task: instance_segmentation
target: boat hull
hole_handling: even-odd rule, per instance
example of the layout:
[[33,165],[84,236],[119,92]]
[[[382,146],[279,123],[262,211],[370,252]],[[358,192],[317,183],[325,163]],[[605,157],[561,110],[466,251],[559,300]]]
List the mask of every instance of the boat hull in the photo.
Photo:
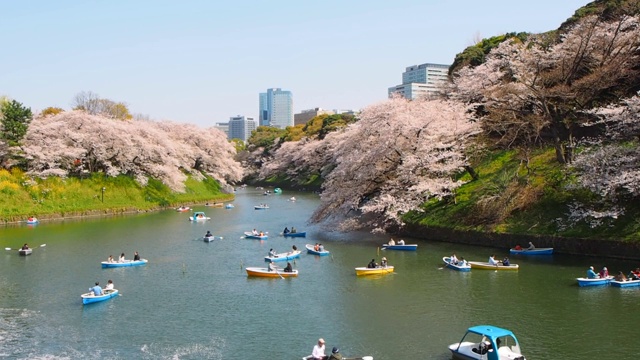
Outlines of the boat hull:
[[471,271],[471,266],[467,264],[467,265],[462,266],[460,265],[452,264],[450,261],[450,257],[443,257],[443,261],[446,265],[446,267],[454,270],[463,272],[467,272]]
[[355,268],[356,274],[358,276],[376,275],[392,273],[394,270],[394,266],[387,266],[385,267],[370,268],[364,267],[359,267]]
[[283,233],[283,236],[288,237],[306,237],[306,232],[298,232],[294,233]]
[[218,236],[204,236],[203,239],[203,241],[209,243],[209,242],[213,242],[215,240],[222,240],[222,237]]
[[248,267],[244,270],[246,270],[248,276],[253,277],[277,278],[284,277],[298,277],[298,270],[294,270],[291,272],[285,272],[280,270],[276,271],[268,271],[268,268]]
[[265,259],[266,262],[278,262],[290,260],[297,258],[299,258],[301,253],[299,250],[298,250],[288,253],[281,253],[274,257],[266,256]]
[[269,207],[267,206],[254,206],[254,209],[257,210],[262,210],[269,209]]
[[611,282],[610,280],[610,285],[614,287],[624,288],[631,287],[639,287],[640,285],[640,280],[636,280],[618,281],[612,280]]
[[309,254],[320,256],[326,256],[330,254],[330,252],[326,250],[320,251],[318,251],[314,250],[314,246],[309,244],[306,244],[305,246]]
[[31,249],[19,249],[18,252],[20,256],[24,256],[31,255],[33,250]]
[[510,250],[510,254],[515,255],[552,255],[554,250],[553,248],[545,248],[525,249],[518,250],[511,248]]
[[149,262],[148,261],[147,259],[143,259],[139,260],[135,260],[137,261],[130,260],[126,260],[123,262],[106,262],[108,261],[101,262],[102,268],[112,268],[121,267],[140,266],[145,265]]
[[81,296],[83,304],[87,304],[99,302],[107,300],[112,298],[118,295],[119,291],[116,289],[112,290],[104,290],[105,294],[98,296],[93,295],[93,293],[82,294]]
[[393,245],[383,244],[382,247],[383,250],[392,250],[411,251],[416,251],[418,246],[417,244]]
[[250,232],[245,232],[245,238],[250,239],[266,240],[269,237],[266,235],[254,235]]
[[478,262],[470,261],[468,262],[472,269],[494,270],[507,271],[516,271],[519,269],[519,265],[515,264],[511,264],[507,266],[501,265],[493,265],[489,263],[485,262]]
[[609,285],[611,281],[612,279],[613,281],[613,276],[609,276],[608,278],[597,278],[593,279],[585,278],[577,278],[578,284],[580,287],[593,286],[600,286]]

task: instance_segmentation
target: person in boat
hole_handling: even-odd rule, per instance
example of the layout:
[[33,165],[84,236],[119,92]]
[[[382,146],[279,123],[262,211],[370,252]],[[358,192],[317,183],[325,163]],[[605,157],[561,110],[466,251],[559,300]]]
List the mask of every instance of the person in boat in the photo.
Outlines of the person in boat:
[[388,265],[386,257],[382,257],[380,265],[384,267],[387,267]]
[[134,256],[133,261],[140,261],[141,259],[139,254],[136,250],[134,253]]
[[269,272],[272,271],[277,271],[277,266],[272,262],[270,262],[267,267],[267,269]]
[[94,296],[98,296],[102,295],[102,289],[99,285],[99,282],[95,282],[95,286],[90,288],[89,291],[93,293]]
[[255,228],[252,230],[252,234],[254,235],[258,235],[259,234]]
[[287,234],[291,231],[287,228],[289,227],[285,227],[284,231],[283,229],[283,234]]
[[116,262],[115,261],[113,257],[113,255],[109,255],[107,262],[112,263]]
[[467,261],[462,257],[461,256],[460,260],[459,260],[457,265],[460,266],[467,266]]
[[318,251],[320,251],[320,252],[324,251],[324,247],[320,242],[318,245]]
[[405,245],[405,241],[402,239],[398,241],[398,245]]
[[120,258],[119,256],[119,261],[120,263],[125,262],[125,253],[121,253]]
[[510,262],[508,257],[505,257],[502,261],[502,265],[505,266],[510,266]]
[[105,291],[110,290],[114,290],[114,285],[112,280],[110,278],[107,283],[107,284],[104,289]]
[[514,248],[514,250],[522,250],[522,248],[518,243]]
[[609,273],[607,267],[603,267],[601,271],[599,273],[599,277],[605,279],[603,278],[607,278],[609,275]]
[[375,259],[372,259],[370,263],[367,266],[367,268],[376,268],[378,264],[375,261]]
[[457,265],[459,261],[455,253],[453,253],[450,258],[450,263],[454,265]]
[[633,277],[637,278],[635,279],[640,279],[640,268],[636,268],[636,269],[631,271],[630,274],[633,274]]
[[210,231],[206,231],[208,232],[205,234],[205,237],[212,237],[213,236],[211,232]]
[[317,242],[314,246],[314,250],[317,251],[319,251],[319,245]]
[[259,234],[259,236],[262,236],[260,237],[264,236],[264,232],[261,231]]
[[272,247],[269,251],[268,256],[271,257],[277,257],[277,253],[276,252]]
[[615,276],[615,281],[625,281],[629,280],[627,278],[622,271],[619,271],[618,275]]
[[332,352],[329,356],[327,360],[343,360],[343,358],[339,351],[339,348],[337,347],[333,347]]
[[29,250],[29,247],[27,243],[26,243],[22,246],[21,250]]
[[599,275],[595,273],[593,265],[592,267],[591,265],[587,271],[587,278],[590,279],[595,279],[599,278]]
[[395,242],[393,238],[392,238],[388,241],[388,245],[391,246],[395,245]]
[[291,229],[291,233],[296,233],[297,231],[295,227],[292,227]]
[[533,243],[531,242],[529,242],[529,248],[528,246],[527,250],[531,250],[535,249],[535,247]]
[[298,251],[297,250],[297,246],[296,245],[292,245],[292,252]]
[[285,268],[284,267],[284,272],[291,272],[293,271],[292,266],[290,262],[287,262],[287,264]]
[[320,338],[317,343],[314,347],[312,351],[311,359],[316,360],[325,360],[328,358],[325,354],[325,343],[324,339]]
[[488,264],[489,263],[491,265],[499,265],[498,261],[495,260],[495,257],[493,253],[489,258]]

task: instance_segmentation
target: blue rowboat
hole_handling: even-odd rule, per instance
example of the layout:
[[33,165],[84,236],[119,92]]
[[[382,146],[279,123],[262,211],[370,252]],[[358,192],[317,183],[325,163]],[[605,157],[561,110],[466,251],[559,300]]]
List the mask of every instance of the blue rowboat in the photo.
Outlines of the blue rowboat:
[[257,210],[262,210],[269,209],[269,206],[265,204],[263,205],[258,205],[254,206],[254,209]]
[[448,347],[452,354],[453,359],[478,360],[496,360],[505,359],[524,360],[525,358],[521,353],[520,347],[517,339],[511,331],[490,325],[477,325],[469,328],[463,337],[460,342],[449,345]]
[[383,244],[382,247],[383,250],[395,250],[412,251],[416,251],[418,246],[417,244],[411,244],[399,245],[397,244],[393,245]]
[[101,262],[102,266],[102,268],[112,268],[121,267],[138,266],[145,265],[149,262],[148,261],[147,259],[143,259],[139,260],[126,260],[123,262],[111,262],[105,261]]
[[549,255],[553,254],[553,248],[543,248],[525,249],[521,249],[517,250],[513,248],[510,249],[510,254],[529,255]]
[[286,253],[282,253],[276,254],[275,258],[271,256],[266,256],[265,259],[266,262],[278,262],[290,260],[300,257],[301,251],[297,250],[294,251]]
[[293,233],[289,232],[290,233],[283,233],[283,236],[288,237],[306,237],[306,232],[297,232]]
[[629,287],[639,287],[640,285],[640,280],[633,280],[621,281],[611,280],[610,283],[611,286],[616,287],[624,288]]
[[250,239],[254,239],[265,240],[269,237],[265,234],[261,235],[255,235],[251,232],[244,232],[245,236],[245,238]]
[[449,257],[443,257],[443,260],[446,265],[446,267],[454,270],[463,272],[467,272],[471,271],[471,267],[469,264],[465,263],[465,265],[455,264],[451,263],[450,259],[452,259]]
[[103,295],[94,296],[93,292],[83,294],[81,296],[83,304],[87,304],[104,301],[114,297],[118,295],[119,291],[116,289],[112,289],[114,290],[103,290]]
[[304,245],[307,249],[307,251],[309,254],[321,256],[326,256],[330,254],[330,252],[326,250],[318,251],[314,249],[314,245],[308,244]]
[[612,276],[608,276],[610,277],[602,278],[596,278],[592,279],[588,278],[577,278],[578,284],[580,287],[593,286],[597,286],[608,285],[614,277]]

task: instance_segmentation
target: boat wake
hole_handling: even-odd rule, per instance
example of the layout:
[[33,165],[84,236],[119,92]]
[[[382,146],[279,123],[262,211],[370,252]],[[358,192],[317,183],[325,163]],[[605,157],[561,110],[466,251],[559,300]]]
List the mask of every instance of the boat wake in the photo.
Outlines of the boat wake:
[[207,344],[201,344],[197,343],[184,345],[177,347],[173,345],[152,343],[143,345],[140,350],[141,352],[140,359],[160,359],[183,360],[207,359],[216,360],[228,359],[229,355],[225,353],[226,343],[225,339],[218,338],[214,338]]

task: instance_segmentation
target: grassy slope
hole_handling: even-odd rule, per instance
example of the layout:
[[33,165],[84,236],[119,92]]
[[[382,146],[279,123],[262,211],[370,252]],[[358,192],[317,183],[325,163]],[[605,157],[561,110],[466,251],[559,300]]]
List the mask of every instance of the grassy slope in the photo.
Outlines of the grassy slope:
[[[150,180],[147,186],[142,187],[129,177],[124,176],[110,178],[97,174],[85,179],[71,178],[63,179],[59,178],[33,179],[18,170],[8,171],[0,169],[0,221],[6,222],[19,221],[31,215],[40,217],[87,213],[92,211],[119,212],[154,209],[160,207],[209,201],[233,199],[233,195],[222,193],[219,184],[211,178],[201,182],[190,179],[186,181],[186,193],[175,193],[158,181]],[[101,188],[105,188],[103,201]]]
[[[553,148],[539,151],[531,155],[529,163],[529,170],[523,165],[515,151],[494,152],[486,156],[475,168],[480,174],[479,180],[466,183],[456,193],[455,199],[439,202],[433,201],[423,205],[424,213],[413,212],[405,216],[406,221],[423,225],[464,230],[473,230],[485,232],[520,234],[551,235],[567,237],[610,239],[633,241],[640,241],[640,221],[636,220],[640,214],[640,205],[632,202],[626,204],[626,214],[616,219],[605,219],[602,225],[594,228],[583,220],[569,227],[561,225],[568,223],[568,204],[578,201],[588,204],[595,198],[590,192],[583,190],[571,190],[566,187],[573,181],[571,173],[556,162]],[[470,180],[467,174],[461,180]]]

